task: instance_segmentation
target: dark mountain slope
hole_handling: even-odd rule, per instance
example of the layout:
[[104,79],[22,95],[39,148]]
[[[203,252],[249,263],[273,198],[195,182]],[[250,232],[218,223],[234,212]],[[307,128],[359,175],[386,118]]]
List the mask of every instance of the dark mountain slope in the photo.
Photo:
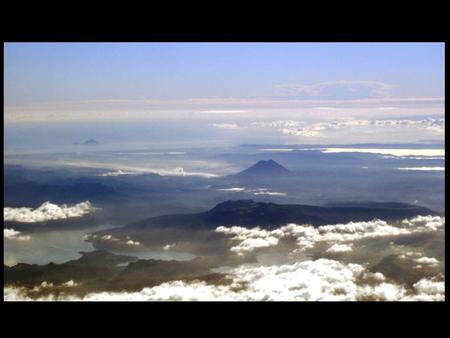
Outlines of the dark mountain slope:
[[292,173],[283,166],[272,160],[261,160],[252,166],[244,170],[237,174],[229,176],[230,178],[245,179],[259,179],[257,178],[274,179],[288,176]]
[[221,225],[228,226],[236,225],[250,227],[257,225],[268,228],[289,223],[310,224],[318,226],[326,224],[343,223],[351,221],[367,221],[377,218],[385,220],[398,220],[413,217],[417,215],[427,215],[436,213],[424,207],[406,204],[395,204],[387,203],[384,207],[382,203],[377,203],[377,208],[365,207],[328,207],[301,205],[284,205],[256,202],[252,200],[239,200],[237,201],[227,201],[219,204],[207,212],[192,214],[180,214],[159,216],[131,224],[125,227],[138,229],[175,227],[180,228],[214,228]]

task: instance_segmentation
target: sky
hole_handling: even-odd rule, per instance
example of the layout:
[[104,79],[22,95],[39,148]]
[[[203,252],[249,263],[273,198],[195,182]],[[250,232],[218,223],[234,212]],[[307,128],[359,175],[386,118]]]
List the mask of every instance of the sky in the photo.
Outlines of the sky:
[[246,128],[253,123],[277,120],[303,122],[313,125],[313,131],[284,133],[291,136],[323,139],[323,126],[316,123],[356,120],[424,119],[444,115],[444,43],[6,43],[4,47],[4,91],[5,95],[4,120],[7,125],[67,123],[165,121],[175,123],[179,121],[201,121],[222,132]]

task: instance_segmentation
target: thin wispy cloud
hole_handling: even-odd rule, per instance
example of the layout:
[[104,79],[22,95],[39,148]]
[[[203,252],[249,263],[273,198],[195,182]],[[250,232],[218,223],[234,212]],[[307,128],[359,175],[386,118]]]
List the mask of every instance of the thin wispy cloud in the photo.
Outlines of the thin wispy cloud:
[[323,95],[326,90],[329,89],[339,88],[344,89],[349,93],[353,93],[364,88],[369,91],[369,97],[388,97],[394,86],[390,84],[378,81],[364,80],[365,81],[353,80],[339,80],[337,81],[332,81],[322,82],[315,84],[308,85],[295,83],[285,84],[281,84],[274,86],[283,94],[295,96],[301,94],[314,97]]
[[[255,117],[262,118],[273,117],[274,111],[278,110],[277,115],[290,116],[298,116],[299,112],[313,116],[322,113],[329,117],[332,112],[336,116],[363,116],[373,111],[383,114],[399,114],[400,116],[413,113],[426,115],[432,110],[438,113],[444,111],[444,98],[440,97],[430,98],[422,97],[400,98],[329,99],[302,99],[262,97],[258,98],[217,98],[170,100],[131,99],[127,100],[98,100],[39,103],[20,106],[5,105],[4,119],[6,123],[32,122],[47,121],[55,122],[62,121],[90,121],[94,120],[115,121],[152,120],[169,121],[175,119],[189,120],[202,119],[212,116],[224,117],[231,116],[244,119]],[[394,105],[398,107],[397,111],[391,110],[374,110],[387,105]]]
[[213,123],[209,125],[215,128],[229,130],[235,130],[241,128],[235,123]]

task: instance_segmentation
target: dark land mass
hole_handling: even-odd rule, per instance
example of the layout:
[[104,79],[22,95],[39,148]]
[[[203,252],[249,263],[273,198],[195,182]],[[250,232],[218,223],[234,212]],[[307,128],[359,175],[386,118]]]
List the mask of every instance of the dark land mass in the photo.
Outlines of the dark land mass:
[[420,269],[413,268],[411,262],[408,258],[402,258],[398,255],[389,255],[381,260],[378,264],[373,265],[370,269],[373,272],[380,272],[386,277],[394,280],[399,283],[404,284],[407,288],[412,288],[414,283],[420,280],[420,279],[438,275],[442,271],[442,267],[424,264]]
[[237,225],[247,227],[260,226],[266,228],[275,227],[289,223],[306,224],[317,226],[328,224],[344,223],[352,221],[369,221],[376,218],[388,221],[413,217],[419,215],[433,215],[438,214],[427,208],[415,205],[396,203],[386,203],[350,204],[340,207],[330,207],[303,205],[286,205],[252,201],[254,200],[238,200],[234,201],[226,201],[205,212],[192,214],[180,214],[159,216],[127,225],[125,228],[138,228],[142,229],[155,227],[200,228],[214,228],[218,226],[226,226]]
[[[123,250],[123,244],[129,238],[141,242],[145,248],[160,250],[162,243],[177,243],[175,251],[190,252],[199,255],[207,255],[211,253],[224,254],[229,250],[228,237],[211,230],[219,226],[240,226],[249,228],[259,226],[265,229],[272,229],[289,223],[306,224],[317,226],[329,224],[346,223],[353,221],[369,221],[375,219],[381,219],[387,221],[396,221],[420,215],[435,215],[436,213],[426,208],[414,205],[395,203],[366,203],[348,204],[342,207],[326,207],[303,205],[280,205],[272,203],[256,202],[252,200],[225,201],[217,205],[209,211],[190,214],[179,214],[159,216],[136,222],[120,227],[95,232],[88,240],[98,249],[107,249]],[[110,235],[121,240],[114,242],[100,239],[105,235]]]
[[[82,257],[78,259],[59,264],[50,263],[46,265],[40,265],[19,263],[11,267],[4,265],[4,285],[25,288],[28,296],[38,298],[51,293],[57,295],[61,293],[82,296],[90,292],[108,291],[112,292],[131,291],[138,291],[146,287],[152,287],[168,281],[177,280],[191,281],[195,280],[204,281],[213,284],[229,284],[230,281],[225,274],[210,272],[211,268],[223,265],[236,266],[245,262],[255,262],[254,256],[242,258],[229,255],[224,257],[200,257],[187,261],[165,260],[138,260],[137,257],[113,254],[103,250],[98,250],[91,252],[82,252]],[[44,282],[51,283],[52,287],[34,288]],[[63,284],[71,280],[75,282],[75,286],[67,286]]]
[[73,145],[97,145],[100,143],[96,140],[94,139],[90,139],[85,141],[80,143],[81,142],[73,142]]

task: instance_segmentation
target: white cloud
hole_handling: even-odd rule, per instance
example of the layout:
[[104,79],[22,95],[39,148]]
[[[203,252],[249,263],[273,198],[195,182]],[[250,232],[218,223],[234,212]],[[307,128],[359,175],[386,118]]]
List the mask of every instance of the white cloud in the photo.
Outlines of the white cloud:
[[291,128],[300,127],[306,124],[302,121],[292,120],[276,120],[274,121],[267,121],[253,122],[249,125],[252,127],[263,128]]
[[238,226],[227,227],[221,226],[214,231],[232,236],[231,240],[239,243],[229,249],[241,255],[258,248],[278,245],[278,240],[284,238],[292,238],[296,240],[298,247],[297,251],[302,251],[314,248],[316,243],[321,242],[330,242],[334,244],[350,242],[367,238],[372,238],[413,234],[414,233],[436,231],[444,226],[446,218],[437,216],[420,216],[410,219],[405,219],[399,224],[395,226],[381,220],[374,220],[366,222],[351,222],[344,224],[327,225],[316,227],[309,225],[305,225],[289,224],[274,230],[264,230],[259,227],[249,229]]
[[445,217],[435,216],[430,216],[432,215],[424,216],[420,215],[410,219],[406,219],[401,222],[405,226],[414,228],[419,229],[425,229],[425,231],[437,231],[437,230],[445,225]]
[[309,124],[303,121],[287,120],[282,120],[259,122],[253,122],[250,126],[254,127],[265,128],[269,127],[279,130],[282,134],[287,135],[303,137],[327,137],[327,133],[335,131],[350,130],[355,127],[360,129],[365,127],[371,129],[378,128],[384,131],[406,131],[410,130],[425,131],[436,133],[440,135],[444,135],[445,125],[445,119],[437,119],[430,118],[419,120],[397,120],[389,119],[381,120],[351,119],[330,121],[318,122]]
[[235,130],[241,128],[235,123],[211,123],[210,126],[221,129],[231,130]]
[[283,128],[281,131],[284,135],[288,135],[306,137],[326,137],[322,131],[318,131],[322,129],[314,129],[320,127],[311,127],[309,128],[295,128],[297,129],[291,128],[292,129],[287,128]]
[[343,80],[339,80],[337,81],[328,81],[310,85],[298,84],[282,84],[275,86],[278,89],[283,93],[290,95],[294,95],[305,94],[309,96],[319,96],[323,94],[325,89],[334,88],[342,88],[349,92],[353,92],[359,89],[365,89],[369,90],[369,96],[378,97],[387,97],[393,87],[392,85],[383,82],[366,80],[361,81]]
[[331,253],[336,253],[349,252],[353,250],[352,245],[353,244],[336,244],[338,243],[334,244],[329,248],[326,251],[326,252]]
[[350,152],[369,153],[386,155],[401,156],[445,156],[445,149],[396,149],[394,148],[390,149],[380,148],[325,148],[321,151],[324,153],[337,153]]
[[399,170],[416,171],[445,171],[445,167],[406,167],[402,168],[396,168]]
[[278,196],[286,196],[287,194],[288,193],[278,192],[265,191],[261,191],[259,192],[255,192],[254,195],[261,195]]
[[93,207],[89,201],[85,201],[70,207],[65,204],[60,206],[47,202],[44,203],[39,207],[35,209],[24,207],[20,208],[6,207],[4,209],[4,221],[10,221],[28,223],[42,222],[52,220],[66,219],[70,218],[81,217],[92,213],[99,209]]
[[251,193],[254,195],[259,195],[278,196],[286,196],[287,194],[288,193],[280,192],[273,192],[271,191],[267,188],[249,189],[241,187],[232,187],[230,188],[226,188],[216,189],[219,191],[238,192],[242,192]]
[[[402,113],[414,111],[416,115],[423,115],[428,113],[431,109],[438,112],[444,112],[445,98],[441,97],[429,97],[389,98],[381,96],[374,98],[352,99],[325,99],[316,96],[312,99],[274,98],[270,97],[244,98],[207,98],[176,100],[129,99],[69,101],[39,103],[17,106],[10,106],[4,107],[4,123],[14,123],[44,121],[80,121],[103,120],[127,120],[131,121],[164,120],[195,118],[199,119],[209,116],[232,116],[246,118],[250,116],[270,118],[276,112],[283,110],[286,117],[290,118],[296,116],[299,109],[305,112],[312,110],[317,114],[323,111],[314,109],[316,107],[325,107],[342,108],[343,111],[337,113],[364,116],[378,108],[388,106],[397,106]],[[288,92],[296,88],[286,87],[283,91]],[[370,89],[371,93],[377,93],[377,89]],[[325,109],[324,113],[331,113]],[[191,114],[192,110],[198,113]],[[345,88],[346,84],[340,83]],[[390,110],[385,112],[391,114]]]
[[97,176],[107,177],[111,177],[126,175],[137,175],[138,173],[127,171],[123,171],[119,169],[120,170],[104,173]]
[[248,110],[207,110],[205,111],[200,111],[197,113],[202,114],[239,114],[248,112]]
[[435,258],[431,257],[421,257],[414,260],[418,263],[429,265],[432,266],[437,266],[439,265],[439,261]]
[[333,111],[339,111],[343,110],[341,108],[327,107],[315,107],[314,109],[318,110]]
[[446,282],[442,281],[437,282],[430,279],[424,278],[414,284],[414,287],[419,293],[429,295],[440,295],[438,294],[444,295],[445,291],[445,283]]
[[[436,300],[443,301],[445,297],[445,287],[443,282],[439,282],[428,279],[423,279],[414,284],[414,290],[408,290],[400,285],[385,282],[384,276],[380,273],[373,274],[367,271],[364,266],[357,264],[344,264],[335,260],[320,259],[312,261],[297,262],[293,264],[265,266],[241,266],[230,270],[228,274],[232,281],[232,285],[212,285],[197,281],[189,282],[177,281],[167,282],[151,288],[145,288],[138,292],[104,292],[87,294],[82,300],[91,301],[157,301],[161,300],[180,301],[193,301],[197,300],[212,301],[331,301],[380,300]],[[24,294],[22,289],[7,286],[4,290],[4,301],[31,299]],[[61,299],[65,300],[81,300],[76,297],[69,296]],[[49,300],[57,299],[52,295],[43,298]],[[372,281],[369,285],[366,280]]]
[[62,286],[70,287],[74,287],[78,286],[78,283],[74,282],[73,280],[69,280],[69,281],[62,284]]
[[20,240],[30,240],[31,238],[30,236],[26,235],[21,235],[21,232],[13,229],[4,228],[4,237],[5,239]]
[[125,244],[127,245],[138,246],[142,244],[138,241],[135,241],[131,239],[131,238],[127,236],[126,239],[120,238],[115,237],[109,234],[102,235],[101,237],[96,236],[98,235],[92,234],[87,234],[82,237],[86,240],[93,239],[99,239],[105,241],[110,241],[115,242],[119,244]]
[[176,243],[171,243],[173,244],[168,244],[164,246],[163,245],[163,250],[167,251],[173,248],[174,246],[175,248]]
[[246,190],[246,188],[238,187],[231,187],[233,188],[228,188],[216,189],[219,191],[223,191],[238,192],[242,192]]
[[229,227],[220,226],[214,231],[221,233],[229,235],[235,235],[232,238],[233,241],[240,241],[237,245],[230,248],[230,251],[237,253],[239,255],[252,251],[258,248],[274,246],[278,245],[279,238],[284,236],[281,232],[271,232],[257,228],[249,229],[237,226]]
[[260,148],[262,149],[258,149],[258,151],[265,152],[289,152],[294,150],[295,149],[287,148]]
[[139,246],[141,243],[138,241],[134,241],[130,239],[130,240],[127,241],[126,244],[129,245]]

